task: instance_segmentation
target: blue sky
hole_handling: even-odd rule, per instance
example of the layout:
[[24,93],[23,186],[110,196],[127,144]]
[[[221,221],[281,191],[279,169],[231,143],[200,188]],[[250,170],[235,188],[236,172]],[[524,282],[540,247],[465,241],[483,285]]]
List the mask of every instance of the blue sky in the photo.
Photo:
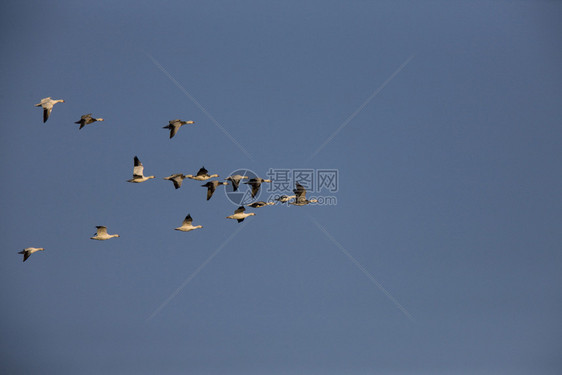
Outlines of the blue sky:
[[[1,135],[0,139],[2,215],[0,362],[4,373],[113,374],[446,374],[559,374],[561,369],[562,329],[561,255],[562,189],[562,105],[561,3],[552,1],[218,2],[124,2],[15,2],[1,4],[2,44]],[[339,180],[336,205],[276,206],[251,210],[257,213],[241,224],[224,218],[236,209],[220,188],[208,202],[200,182],[185,180],[181,190],[161,178],[173,173],[194,173],[202,166],[222,177],[244,167],[264,177],[270,169],[337,169]],[[156,179],[140,184],[128,184],[135,154]],[[44,125],[41,110],[32,106],[44,97],[63,98]],[[171,139],[162,127],[175,118],[196,121]],[[174,231],[188,212],[204,229],[188,233]],[[122,237],[103,242],[89,240],[99,224]],[[90,112],[106,121],[79,129],[73,122]],[[46,248],[22,264],[18,251],[30,246]]]

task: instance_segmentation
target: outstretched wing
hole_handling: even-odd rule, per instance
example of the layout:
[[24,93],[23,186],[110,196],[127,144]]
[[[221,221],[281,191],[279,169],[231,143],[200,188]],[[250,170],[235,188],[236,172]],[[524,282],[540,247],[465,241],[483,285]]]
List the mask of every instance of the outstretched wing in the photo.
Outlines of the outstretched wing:
[[45,123],[48,119],[52,111],[52,107],[50,108],[44,108],[43,113],[43,122]]
[[107,230],[106,226],[96,226],[97,230],[97,236],[103,236],[107,235]]
[[207,200],[211,200],[210,199],[214,193],[216,189],[216,185],[211,183],[207,185],[208,190],[207,191]]
[[304,187],[297,182],[296,183],[296,188],[292,191],[295,193],[297,201],[298,200],[305,199],[306,191]]
[[196,176],[203,176],[208,174],[208,172],[204,167],[204,166],[197,172]]
[[133,177],[143,177],[143,173],[144,167],[136,155],[134,158],[134,162]]
[[243,206],[241,206],[234,211],[235,214],[244,212],[245,211],[245,207]]
[[230,177],[230,180],[232,184],[233,190],[233,191],[237,191],[239,187],[239,184],[241,179],[237,179],[237,178]]
[[189,213],[185,218],[183,222],[183,225],[191,225],[192,223],[192,218]]

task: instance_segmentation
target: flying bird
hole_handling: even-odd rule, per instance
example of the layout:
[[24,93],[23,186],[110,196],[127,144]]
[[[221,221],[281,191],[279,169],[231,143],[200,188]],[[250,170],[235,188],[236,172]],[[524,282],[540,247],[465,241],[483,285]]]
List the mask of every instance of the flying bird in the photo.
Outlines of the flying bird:
[[19,254],[23,254],[23,262],[25,262],[31,255],[32,254],[38,251],[44,251],[44,248],[40,248],[28,247],[17,253]]
[[194,180],[203,181],[213,178],[219,177],[219,175],[217,174],[209,175],[207,170],[206,170],[204,166],[197,172],[198,173],[194,176],[190,174],[186,175],[186,177]]
[[289,195],[282,195],[278,197],[275,199],[281,203],[285,203],[296,197],[295,195],[287,196]]
[[183,121],[179,119],[177,119],[169,121],[169,125],[163,127],[164,129],[168,129],[170,130],[170,134],[169,139],[173,138],[179,130],[181,126],[185,125],[186,124],[194,124],[194,121]]
[[80,129],[81,129],[86,125],[93,123],[97,121],[104,121],[104,119],[102,118],[93,118],[91,112],[90,114],[82,115],[80,120],[75,122],[75,124],[80,124],[79,130]]
[[243,182],[251,186],[251,195],[253,199],[256,196],[259,191],[260,187],[263,182],[268,182],[269,184],[271,180],[257,177],[251,179],[247,182]]
[[243,179],[247,179],[250,177],[246,176],[238,175],[234,175],[226,178],[225,180],[230,181],[233,188],[233,191],[237,191],[239,186],[240,181]]
[[137,156],[134,156],[134,161],[133,178],[129,180],[127,180],[127,182],[136,183],[140,183],[148,180],[149,179],[155,178],[155,176],[144,176],[143,173],[144,168]]
[[204,227],[200,225],[194,226],[192,224],[192,218],[189,213],[185,218],[181,226],[177,228],[174,229],[176,230],[186,232],[188,232],[197,229],[202,228]]
[[49,97],[47,97],[42,99],[39,103],[34,105],[37,107],[41,106],[43,109],[43,122],[45,123],[48,119],[52,111],[54,105],[58,103],[64,103],[65,101],[61,99],[54,100]]
[[114,237],[121,237],[117,234],[111,234],[111,235],[107,233],[107,227],[105,226],[96,226],[97,230],[96,234],[92,237],[89,239],[98,240],[106,240],[110,239]]
[[243,221],[246,217],[257,215],[254,213],[245,213],[245,208],[242,206],[239,207],[239,208],[234,211],[234,214],[226,217],[228,219],[236,219],[238,222],[239,223]]
[[295,193],[296,197],[294,201],[288,203],[293,205],[300,206],[306,205],[310,203],[316,203],[317,201],[316,199],[312,199],[310,200],[306,199],[306,189],[301,185],[297,182],[296,183],[296,188],[292,191]]
[[186,176],[180,173],[181,174],[174,174],[170,176],[162,178],[166,180],[170,180],[173,182],[175,189],[181,188],[183,180],[187,177]]
[[227,185],[227,182],[223,182],[215,180],[211,181],[209,181],[205,184],[200,186],[205,187],[207,187],[207,200],[210,200],[218,185]]

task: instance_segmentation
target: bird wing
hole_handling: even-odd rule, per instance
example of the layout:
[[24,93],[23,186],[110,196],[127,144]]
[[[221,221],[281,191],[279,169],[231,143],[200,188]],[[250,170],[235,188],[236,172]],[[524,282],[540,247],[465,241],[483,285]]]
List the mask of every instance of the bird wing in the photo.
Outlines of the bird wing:
[[235,214],[244,212],[245,211],[245,207],[243,206],[241,206],[234,211]]
[[192,223],[192,218],[189,213],[185,218],[183,222],[183,225],[191,225]]
[[196,176],[200,176],[207,175],[208,173],[208,171],[203,167],[197,172]]
[[207,193],[207,200],[211,200],[210,199],[214,193],[216,189],[216,185],[214,184],[208,184],[207,187],[208,188]]
[[23,253],[24,257],[23,255],[23,262],[24,262],[30,257],[31,253],[30,251],[26,250]]
[[233,191],[237,191],[238,190],[241,178],[231,177],[233,176],[229,177],[229,178],[232,184],[233,190]]
[[52,111],[52,107],[50,108],[44,108],[43,115],[43,122],[45,123],[48,119]]
[[175,189],[177,189],[181,187],[183,180],[180,176],[182,175],[176,175],[171,179],[174,185]]
[[297,201],[298,200],[305,199],[306,191],[304,187],[297,182],[296,185],[296,189],[293,190],[294,194],[295,193]]
[[96,226],[97,230],[97,236],[103,236],[108,234],[106,226]]
[[171,124],[170,127],[170,135],[169,137],[170,139],[174,137],[177,133],[179,129],[179,126],[175,124]]
[[254,198],[257,194],[259,191],[261,184],[262,183],[256,182],[255,182],[251,184],[252,188],[251,193],[252,198]]
[[143,173],[144,167],[136,155],[134,158],[134,162],[133,177],[143,177]]

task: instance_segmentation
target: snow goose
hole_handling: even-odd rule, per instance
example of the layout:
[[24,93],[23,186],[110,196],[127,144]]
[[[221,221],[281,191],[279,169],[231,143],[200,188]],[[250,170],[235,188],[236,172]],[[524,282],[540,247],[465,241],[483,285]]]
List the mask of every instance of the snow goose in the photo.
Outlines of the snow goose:
[[23,254],[23,262],[25,262],[31,255],[32,254],[38,251],[44,251],[44,248],[40,248],[28,247],[29,248],[25,248],[21,251],[17,253],[19,254]]
[[200,186],[205,187],[207,187],[207,200],[210,200],[218,185],[227,185],[227,182],[223,182],[215,180],[211,181],[209,181],[205,184]]
[[186,124],[194,124],[194,121],[183,121],[179,119],[177,119],[169,121],[169,125],[163,127],[164,129],[168,129],[170,130],[170,134],[169,139],[173,138],[179,130],[181,126],[185,125]]
[[81,129],[86,125],[93,123],[97,121],[104,121],[104,119],[102,118],[93,118],[91,112],[90,114],[82,115],[80,120],[75,122],[75,124],[80,124],[79,130],[80,129]]
[[176,230],[186,232],[188,232],[196,229],[203,228],[201,225],[193,226],[192,223],[192,219],[189,213],[185,218],[181,226],[177,228],[174,229]]
[[251,179],[247,182],[244,183],[252,186],[251,195],[253,199],[256,196],[259,191],[260,187],[263,182],[268,182],[270,184],[271,180],[257,177]]
[[53,100],[51,97],[47,97],[42,99],[39,103],[34,105],[37,107],[41,106],[43,109],[43,122],[45,123],[48,119],[52,111],[54,105],[58,103],[62,103],[66,102],[62,99]]
[[250,177],[246,176],[238,175],[232,175],[234,176],[230,176],[225,179],[227,181],[231,181],[232,187],[233,187],[233,191],[237,191],[239,186],[240,181],[243,179],[247,179]]
[[219,177],[219,175],[217,174],[209,175],[207,170],[203,167],[197,172],[198,173],[194,176],[190,174],[186,175],[186,177],[194,180],[203,181],[213,178]]
[[254,208],[260,208],[266,206],[273,205],[276,203],[272,202],[257,201],[250,204],[247,206]]
[[107,233],[107,227],[105,226],[97,226],[96,225],[97,231],[95,235],[89,239],[98,240],[106,240],[110,239],[114,237],[121,237],[117,234],[113,234],[111,235]]
[[149,179],[155,178],[155,176],[144,176],[143,173],[144,168],[137,156],[134,156],[134,161],[133,178],[129,180],[127,180],[127,182],[136,183],[140,183],[148,180]]
[[175,189],[181,188],[183,180],[187,177],[186,176],[180,173],[181,174],[174,174],[170,176],[162,178],[166,180],[170,180],[173,182]]
[[226,217],[228,219],[236,219],[238,222],[239,223],[243,221],[246,217],[255,215],[255,213],[245,213],[245,208],[242,206],[239,207],[239,208],[234,211],[234,214]]
[[310,203],[316,203],[317,201],[316,199],[312,199],[310,200],[306,199],[306,189],[301,185],[297,182],[295,187],[297,188],[292,191],[295,193],[296,197],[294,201],[289,203],[293,205],[300,206],[306,205]]

